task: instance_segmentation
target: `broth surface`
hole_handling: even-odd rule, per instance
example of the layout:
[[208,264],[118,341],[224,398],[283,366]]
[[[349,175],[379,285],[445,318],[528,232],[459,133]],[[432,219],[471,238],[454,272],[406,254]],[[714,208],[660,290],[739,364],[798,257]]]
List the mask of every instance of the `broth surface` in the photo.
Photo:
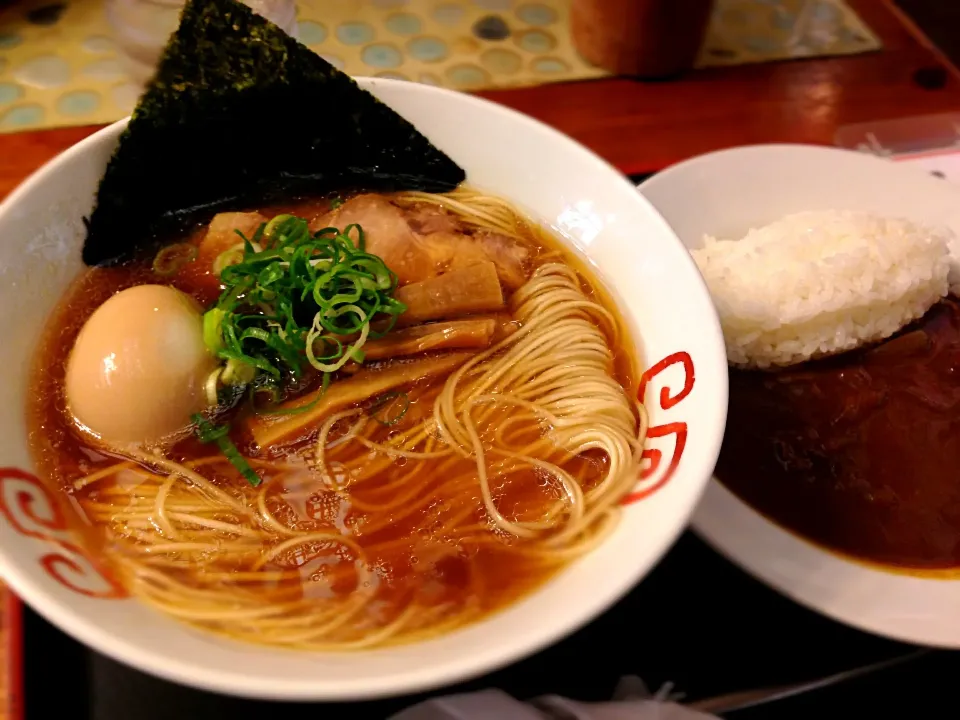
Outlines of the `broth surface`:
[[836,551],[877,563],[916,569],[940,569],[960,567],[960,301],[952,296],[932,308],[922,319],[878,346],[774,372],[730,370],[730,403],[726,433],[716,472],[719,480],[743,500],[782,526]]

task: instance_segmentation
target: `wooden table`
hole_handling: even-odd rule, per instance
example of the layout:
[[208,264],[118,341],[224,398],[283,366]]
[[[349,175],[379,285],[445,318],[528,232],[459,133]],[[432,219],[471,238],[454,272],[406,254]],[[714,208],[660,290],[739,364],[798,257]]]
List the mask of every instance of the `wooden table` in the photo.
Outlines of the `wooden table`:
[[[908,23],[904,23],[890,0],[848,0],[883,41],[884,51],[843,58],[819,59],[702,70],[674,82],[645,83],[616,79],[550,85],[527,89],[484,92],[483,96],[533,116],[572,136],[628,174],[650,172],[693,155],[730,146],[766,142],[794,142],[832,144],[837,129],[847,124],[960,110],[960,73]],[[0,197],[4,196],[44,162],[96,130],[96,126],[0,135]],[[18,658],[1,653],[0,696],[18,703],[9,693],[17,688]],[[0,648],[7,648],[11,622],[10,605],[0,602]],[[0,720],[19,717],[15,710],[4,710],[0,700]]]

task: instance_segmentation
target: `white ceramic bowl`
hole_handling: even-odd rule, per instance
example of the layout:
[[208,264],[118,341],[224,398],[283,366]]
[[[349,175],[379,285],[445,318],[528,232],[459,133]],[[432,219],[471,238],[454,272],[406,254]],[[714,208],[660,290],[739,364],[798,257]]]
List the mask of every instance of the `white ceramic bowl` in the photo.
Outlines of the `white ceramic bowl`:
[[360,83],[402,114],[467,169],[471,183],[506,197],[553,228],[593,264],[621,302],[621,308],[639,340],[638,354],[647,369],[643,382],[653,428],[645,473],[618,529],[601,547],[529,596],[483,622],[422,644],[347,654],[315,654],[275,650],[227,641],[196,631],[129,600],[113,598],[115,592],[64,527],[62,512],[32,475],[23,417],[27,365],[42,324],[68,283],[81,270],[82,216],[90,211],[97,182],[125,124],[120,121],[74,147],[32,176],[0,206],[0,364],[6,375],[0,393],[0,497],[0,574],[22,598],[63,630],[104,654],[166,679],[228,694],[277,699],[355,699],[417,691],[479,674],[529,654],[563,637],[610,606],[649,571],[685,526],[715,465],[725,420],[727,383],[721,333],[709,296],[690,257],[668,226],[622,175],[570,139],[520,114],[469,96],[416,84],[383,80],[364,80]]
[[[654,204],[689,248],[701,247],[703,234],[739,239],[751,228],[771,222],[788,213],[806,210],[859,210],[900,217],[936,226],[948,226],[960,235],[960,187],[915,168],[856,152],[815,146],[761,145],[712,153],[675,165],[640,185],[641,192]],[[766,520],[715,480],[710,485],[694,517],[694,529],[712,545],[754,575],[794,599],[837,620],[874,633],[921,644],[960,648],[960,576],[952,580],[910,576],[864,565],[827,552]]]

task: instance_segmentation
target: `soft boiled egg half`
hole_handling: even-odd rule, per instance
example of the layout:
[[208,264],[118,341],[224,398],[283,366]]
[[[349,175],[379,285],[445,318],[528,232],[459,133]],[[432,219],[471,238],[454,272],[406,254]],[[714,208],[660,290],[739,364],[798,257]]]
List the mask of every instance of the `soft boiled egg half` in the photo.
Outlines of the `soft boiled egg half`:
[[192,415],[206,408],[204,382],[217,366],[217,361],[204,345],[201,307],[194,299],[176,289],[160,285],[141,285],[124,290],[112,296],[91,315],[79,333],[68,361],[65,386],[68,407],[78,422],[107,445],[155,442],[189,426]]

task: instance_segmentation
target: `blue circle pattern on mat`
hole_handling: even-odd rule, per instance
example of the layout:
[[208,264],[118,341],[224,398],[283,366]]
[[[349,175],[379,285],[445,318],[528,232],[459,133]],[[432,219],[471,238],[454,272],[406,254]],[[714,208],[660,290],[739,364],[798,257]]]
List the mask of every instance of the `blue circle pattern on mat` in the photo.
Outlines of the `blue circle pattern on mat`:
[[402,64],[402,56],[399,50],[394,45],[383,43],[369,45],[362,50],[361,54],[361,58],[364,63],[373,67],[384,68],[396,68]]
[[385,24],[388,30],[394,34],[406,36],[415,34],[421,31],[422,25],[419,17],[409,13],[395,13],[386,19]]
[[298,29],[299,39],[303,44],[310,45],[321,44],[327,37],[327,30],[325,26],[319,23],[312,21],[306,20],[298,22]]
[[538,30],[529,30],[521,34],[517,37],[516,41],[520,48],[531,53],[541,53],[550,51],[555,47],[556,41],[553,36],[545,32]]
[[512,0],[474,0],[474,3],[479,7],[490,10],[510,10]]
[[66,85],[70,79],[70,65],[61,57],[51,54],[31,58],[14,70],[14,78],[23,84],[33,87],[42,88],[54,88]]
[[562,60],[555,58],[539,58],[534,61],[532,65],[534,71],[544,74],[552,74],[564,72],[568,69],[567,64]]
[[436,62],[445,58],[447,54],[447,46],[442,40],[432,37],[422,37],[411,40],[406,47],[408,51],[414,58],[424,62]]
[[22,38],[15,33],[7,32],[0,32],[0,49],[9,49],[17,46],[22,42]]
[[362,22],[345,22],[337,27],[336,34],[339,40],[346,45],[361,45],[370,42],[374,37],[374,30],[369,24]]
[[34,104],[30,104],[12,108],[2,115],[0,115],[0,128],[17,128],[31,126],[39,124],[42,120],[44,115],[44,110],[42,106]]
[[484,52],[481,56],[481,63],[489,70],[498,74],[514,74],[521,68],[521,58],[516,52],[500,48],[494,48]]
[[105,59],[96,60],[88,64],[81,69],[81,73],[83,76],[105,81],[118,80],[125,78],[126,74],[123,68],[115,58],[103,58]]
[[86,90],[78,90],[66,93],[59,98],[56,104],[58,112],[65,115],[84,115],[94,111],[100,106],[100,97],[98,93]]
[[18,84],[2,82],[4,83],[0,83],[0,106],[10,103],[20,98],[22,94],[22,89]]
[[539,26],[549,25],[557,20],[557,14],[553,9],[545,5],[536,3],[524,4],[518,8],[516,13],[518,18],[522,21],[530,25]]
[[463,86],[477,86],[487,82],[488,78],[487,73],[478,67],[470,65],[459,65],[448,69],[446,73],[447,78],[456,85]]
[[446,26],[454,26],[460,23],[463,19],[465,15],[465,11],[462,6],[453,4],[443,4],[436,7],[433,12],[434,19],[439,23]]

